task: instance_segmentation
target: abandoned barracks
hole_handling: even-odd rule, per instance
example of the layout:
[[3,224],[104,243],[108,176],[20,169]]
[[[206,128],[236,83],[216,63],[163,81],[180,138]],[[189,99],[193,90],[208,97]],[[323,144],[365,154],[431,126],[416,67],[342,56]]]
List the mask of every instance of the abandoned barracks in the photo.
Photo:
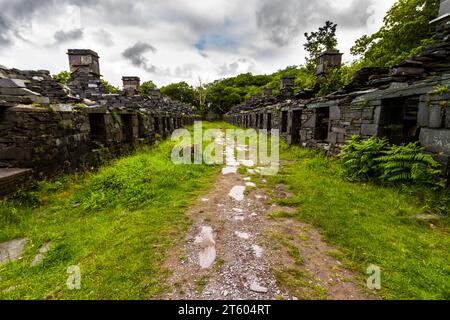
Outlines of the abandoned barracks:
[[31,178],[47,178],[59,172],[68,172],[96,165],[104,160],[130,151],[140,144],[152,144],[157,139],[167,137],[173,130],[195,122],[192,107],[164,96],[157,90],[153,90],[148,97],[141,97],[140,92],[140,79],[136,77],[123,77],[123,91],[119,94],[111,94],[101,81],[99,58],[96,52],[89,50],[68,50],[71,76],[67,86],[62,85],[50,75],[49,71],[24,71],[0,67],[0,195],[8,194],[14,191],[23,183]]
[[[317,91],[307,90],[294,94],[294,77],[286,76],[281,79],[281,94],[277,97],[273,97],[271,88],[265,89],[261,97],[253,97],[244,103],[233,108],[225,117],[228,122],[241,127],[267,130],[278,129],[283,137],[290,143],[312,148],[322,149],[331,154],[337,154],[341,146],[354,135],[359,135],[365,138],[376,136],[388,138],[393,145],[418,141],[448,170],[450,166],[450,9],[450,0],[441,0],[440,16],[431,23],[436,25],[436,37],[438,42],[428,47],[419,55],[408,59],[392,69],[382,68],[363,68],[355,75],[350,84],[323,98],[315,98]],[[316,75],[318,80],[325,75],[333,68],[340,68],[343,55],[337,51],[326,51],[319,57]]]
[[[101,81],[99,58],[96,52],[89,50],[68,50],[71,77],[67,85],[62,85],[46,71],[23,71],[0,66],[0,195],[11,193],[31,178],[43,179],[59,172],[68,172],[97,165],[104,158],[110,158],[131,151],[141,144],[151,144],[157,139],[167,137],[173,130],[193,123],[195,119],[192,107],[166,97],[156,89],[147,97],[140,96],[140,80],[136,77],[123,77],[123,91],[119,94],[110,94]],[[287,76],[281,79],[281,95],[274,97],[270,89],[265,89],[261,98],[255,97],[235,107],[225,116],[225,120],[240,127],[271,130],[276,128],[288,142],[310,148],[319,148],[331,153],[337,153],[342,145],[355,134],[367,138],[374,136],[386,137],[393,143],[398,144],[419,141],[449,172],[450,164],[450,0],[441,0],[440,17],[430,22],[436,25],[436,38],[438,42],[428,47],[419,55],[408,59],[392,69],[380,68],[365,68],[360,70],[348,85],[325,97],[317,98],[315,89],[294,93],[294,79]],[[317,78],[325,77],[332,68],[340,68],[343,55],[337,51],[327,51],[320,56],[317,69]]]

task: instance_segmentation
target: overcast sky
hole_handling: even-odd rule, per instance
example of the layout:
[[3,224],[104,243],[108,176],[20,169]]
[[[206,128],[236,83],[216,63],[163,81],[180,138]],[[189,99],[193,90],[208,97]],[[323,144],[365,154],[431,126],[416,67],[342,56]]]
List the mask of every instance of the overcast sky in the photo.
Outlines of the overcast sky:
[[100,55],[101,72],[107,81],[120,86],[122,76],[140,76],[142,81],[151,80],[160,86],[173,82],[184,81],[196,85],[199,77],[205,82],[246,72],[261,74],[273,72],[291,65],[304,64],[305,53],[303,49],[304,33],[315,30],[328,19],[338,24],[338,47],[344,54],[344,60],[351,61],[349,49],[357,38],[364,34],[371,34],[379,29],[386,11],[394,4],[394,0],[189,0],[0,0],[0,64],[10,68],[29,69],[45,69],[55,73],[68,69],[67,49],[72,48],[92,49]]

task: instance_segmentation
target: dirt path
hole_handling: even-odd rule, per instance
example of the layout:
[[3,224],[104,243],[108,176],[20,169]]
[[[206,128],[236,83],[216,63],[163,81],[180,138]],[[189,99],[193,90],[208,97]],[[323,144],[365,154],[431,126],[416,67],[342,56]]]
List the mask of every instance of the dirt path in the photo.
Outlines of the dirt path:
[[[209,300],[226,300],[323,299],[372,299],[354,283],[361,280],[352,273],[344,269],[336,257],[339,253],[336,249],[323,242],[319,233],[312,226],[289,219],[270,219],[270,214],[276,212],[291,212],[293,208],[283,208],[269,204],[269,198],[261,186],[267,182],[258,175],[241,175],[236,172],[237,167],[226,167],[210,192],[199,198],[197,204],[187,213],[194,223],[184,242],[178,251],[171,254],[166,263],[166,267],[172,271],[168,285],[173,290],[164,298],[168,299]],[[279,196],[290,196],[281,185],[274,191]]]

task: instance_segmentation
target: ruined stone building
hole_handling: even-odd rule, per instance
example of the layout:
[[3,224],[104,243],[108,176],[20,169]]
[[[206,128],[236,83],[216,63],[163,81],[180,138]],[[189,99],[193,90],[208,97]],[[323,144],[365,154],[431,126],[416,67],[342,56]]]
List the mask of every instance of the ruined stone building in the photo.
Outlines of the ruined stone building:
[[103,160],[129,152],[141,144],[152,144],[156,139],[167,137],[173,130],[192,123],[194,119],[192,107],[161,95],[158,90],[154,90],[149,97],[141,97],[140,92],[140,80],[136,77],[123,77],[123,92],[119,94],[111,94],[101,81],[99,57],[93,50],[68,50],[71,78],[66,87],[61,85],[46,70],[24,71],[0,67],[0,195],[12,192],[25,181],[32,177],[45,178],[60,172],[70,172],[78,169],[97,165]]
[[[387,137],[392,143],[397,144],[419,141],[441,163],[449,169],[450,149],[450,0],[441,0],[440,17],[431,22],[436,25],[436,35],[437,43],[428,47],[419,55],[410,58],[390,70],[385,68],[363,68],[355,75],[350,84],[323,98],[317,98],[313,89],[294,94],[294,78],[284,76],[281,81],[281,95],[273,98],[270,89],[265,90],[261,99],[254,98],[232,109],[225,117],[230,122],[241,127],[259,129],[279,129],[280,133],[291,144],[324,149],[330,153],[337,153],[342,145],[354,135],[359,135],[365,138],[374,136]],[[327,68],[340,66],[342,54],[335,51],[328,51],[323,53],[318,62],[317,73],[318,78],[327,74]]]

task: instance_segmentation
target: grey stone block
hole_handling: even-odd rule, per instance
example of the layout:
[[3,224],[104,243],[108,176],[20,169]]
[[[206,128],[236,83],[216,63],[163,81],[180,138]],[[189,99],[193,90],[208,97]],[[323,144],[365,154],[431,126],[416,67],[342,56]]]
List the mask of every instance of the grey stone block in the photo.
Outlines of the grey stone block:
[[339,120],[341,117],[341,108],[338,106],[332,106],[334,107],[330,107],[330,120]]
[[305,122],[304,122],[302,126],[306,128],[314,128],[316,125],[316,115],[314,114],[313,116],[312,114],[310,118],[309,116],[309,119]]
[[447,107],[446,110],[446,121],[445,121],[446,123],[445,124],[447,129],[450,129],[450,107]]
[[367,107],[362,110],[362,119],[365,120],[372,120],[374,117],[374,108],[368,107]]
[[362,124],[361,129],[361,135],[366,136],[377,136],[379,131],[379,126],[376,124]]
[[429,125],[427,125],[431,128],[440,128],[442,124],[443,110],[440,106],[432,106],[430,107],[429,108]]
[[422,128],[420,135],[420,141],[424,147],[426,147],[428,151],[434,152],[438,153],[443,152],[450,155],[450,130],[442,129],[438,129]]
[[419,105],[418,116],[418,126],[423,127],[428,127],[429,125],[429,113],[430,109],[426,104],[425,102],[421,102]]
[[375,106],[374,113],[374,123],[379,124],[381,122],[382,112],[382,106],[377,106],[376,108]]

